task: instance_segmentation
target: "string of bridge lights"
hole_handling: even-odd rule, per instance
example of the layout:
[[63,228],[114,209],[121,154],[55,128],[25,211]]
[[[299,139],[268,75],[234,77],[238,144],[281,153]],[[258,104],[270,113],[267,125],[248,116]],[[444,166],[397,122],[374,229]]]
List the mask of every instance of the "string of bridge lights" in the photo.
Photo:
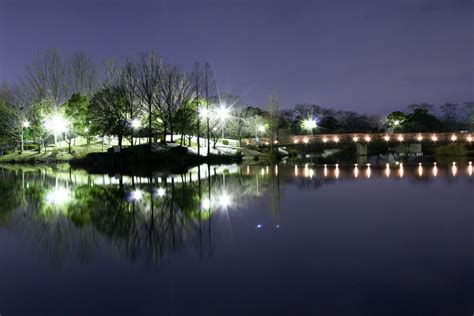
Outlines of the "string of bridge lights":
[[[389,142],[393,140],[401,143],[406,141],[406,136],[402,134],[393,135],[391,136],[387,134],[382,137],[385,142]],[[364,142],[368,143],[374,140],[373,139],[372,136],[368,135],[363,136],[355,135],[352,137],[352,141],[356,143],[359,142]],[[328,136],[322,136],[322,142],[325,143],[331,142],[338,143],[342,140],[339,136],[330,137]],[[428,137],[428,141],[437,142],[440,140],[438,134],[433,134]],[[456,134],[452,134],[449,138],[450,141],[454,142],[462,140]],[[474,139],[472,135],[468,135],[464,138],[467,142],[472,143]],[[425,140],[425,138],[421,133],[416,136],[417,141],[421,142]],[[302,143],[307,144],[309,143],[309,137],[304,137],[301,141]],[[300,139],[294,139],[292,143],[297,144],[300,142]],[[278,144],[278,140],[273,143]],[[267,146],[270,143],[266,142]]]

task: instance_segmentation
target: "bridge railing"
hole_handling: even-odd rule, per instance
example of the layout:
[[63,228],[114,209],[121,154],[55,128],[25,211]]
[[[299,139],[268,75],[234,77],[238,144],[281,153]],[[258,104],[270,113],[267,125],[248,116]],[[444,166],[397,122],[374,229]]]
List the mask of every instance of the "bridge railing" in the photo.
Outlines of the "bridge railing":
[[[472,143],[474,139],[473,133],[347,133],[343,134],[328,134],[306,135],[295,135],[282,137],[274,141],[274,145],[283,146],[305,144],[319,144],[358,143],[382,142],[387,143],[401,143],[405,142],[410,143],[454,143],[458,142],[463,143]],[[259,138],[258,141],[254,138],[244,139],[244,143],[250,145],[269,146],[271,141],[267,138]]]

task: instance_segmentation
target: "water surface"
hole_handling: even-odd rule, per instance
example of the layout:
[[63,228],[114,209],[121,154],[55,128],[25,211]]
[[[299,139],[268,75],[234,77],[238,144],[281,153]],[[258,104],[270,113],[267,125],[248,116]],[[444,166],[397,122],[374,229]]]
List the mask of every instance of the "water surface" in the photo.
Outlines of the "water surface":
[[64,168],[0,168],[0,314],[5,315],[81,315],[102,314],[125,315],[422,315],[471,315],[474,311],[474,222],[472,165],[460,164],[445,168],[432,166],[350,167],[281,164],[277,166],[201,166],[181,175],[152,174],[147,177],[93,175]]

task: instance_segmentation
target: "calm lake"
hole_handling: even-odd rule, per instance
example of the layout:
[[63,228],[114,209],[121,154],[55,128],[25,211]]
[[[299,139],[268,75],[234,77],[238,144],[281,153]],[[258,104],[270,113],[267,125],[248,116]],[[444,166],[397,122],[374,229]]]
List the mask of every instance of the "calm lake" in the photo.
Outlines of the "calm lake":
[[366,315],[472,315],[474,310],[474,180],[472,165],[461,163],[445,167],[429,165],[379,167],[300,164],[296,166],[288,163],[277,166],[202,166],[180,175],[153,174],[146,176],[93,175],[66,167],[0,167],[0,312],[1,316],[20,315]]

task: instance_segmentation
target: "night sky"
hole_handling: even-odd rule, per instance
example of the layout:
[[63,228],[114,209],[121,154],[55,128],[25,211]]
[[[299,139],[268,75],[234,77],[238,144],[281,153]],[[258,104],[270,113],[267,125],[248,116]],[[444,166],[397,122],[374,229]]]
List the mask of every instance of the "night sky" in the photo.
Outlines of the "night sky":
[[0,0],[0,81],[15,82],[37,51],[53,46],[67,55],[81,48],[99,62],[109,56],[123,57],[152,49],[172,62],[189,70],[194,61],[209,61],[213,67],[220,90],[242,95],[248,103],[260,105],[274,88],[279,90],[284,107],[290,107],[297,103],[315,103],[325,106],[381,114],[394,109],[402,109],[412,102],[427,102],[438,104],[448,101],[461,103],[474,100],[474,2],[470,0],[350,0],[344,1],[288,0],[31,0]]

